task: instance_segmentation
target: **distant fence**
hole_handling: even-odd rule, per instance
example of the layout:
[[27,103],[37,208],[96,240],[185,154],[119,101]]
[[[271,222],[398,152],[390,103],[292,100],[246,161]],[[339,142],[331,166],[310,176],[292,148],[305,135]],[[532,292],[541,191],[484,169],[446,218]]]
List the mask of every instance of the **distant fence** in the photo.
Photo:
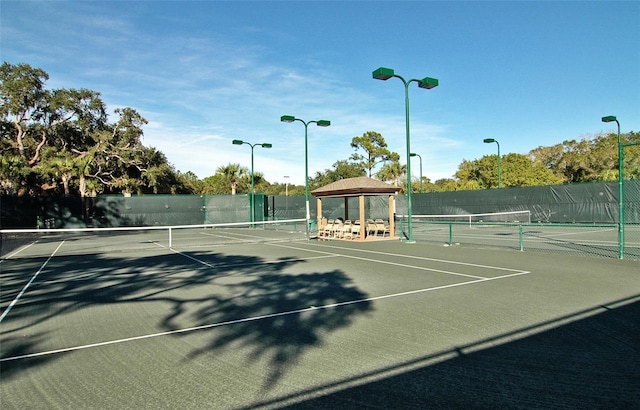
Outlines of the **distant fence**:
[[[531,221],[543,223],[580,223],[611,224],[618,223],[619,208],[618,203],[619,186],[617,182],[601,182],[563,185],[509,188],[484,190],[444,192],[424,194],[413,194],[412,199],[412,214],[473,214],[527,210],[531,212]],[[625,224],[640,224],[640,180],[626,180],[624,184],[624,208]]]
[[[244,195],[135,195],[130,196],[108,195],[91,198],[67,197],[32,197],[0,196],[0,228],[51,228],[141,226],[218,223],[249,221],[251,216],[250,196]],[[532,222],[549,223],[577,223],[614,224],[618,222],[619,213],[618,200],[618,184],[613,182],[466,191],[417,194],[412,195],[412,214],[466,214],[530,210]],[[305,196],[271,196],[256,194],[254,220],[292,219],[305,217]],[[640,224],[640,180],[629,180],[624,182],[624,208],[626,224]],[[365,212],[367,218],[389,218],[386,197],[366,197]],[[334,218],[345,216],[345,201],[341,198],[325,198],[323,202],[323,217]],[[349,218],[357,220],[359,210],[357,198],[349,198],[346,203]],[[396,198],[396,214],[407,214],[407,197],[401,195]],[[316,201],[313,195],[310,199],[311,218],[316,219]]]

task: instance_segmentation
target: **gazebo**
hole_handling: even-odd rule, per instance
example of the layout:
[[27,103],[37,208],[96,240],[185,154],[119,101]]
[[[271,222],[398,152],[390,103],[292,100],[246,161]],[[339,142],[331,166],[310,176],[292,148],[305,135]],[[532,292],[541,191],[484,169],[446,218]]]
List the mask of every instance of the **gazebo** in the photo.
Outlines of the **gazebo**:
[[394,238],[394,210],[395,208],[394,199],[398,192],[399,188],[377,180],[364,176],[359,177],[344,179],[326,185],[311,192],[317,199],[317,210],[318,228],[322,230],[322,202],[323,198],[344,198],[345,219],[348,219],[349,212],[348,203],[348,199],[352,197],[359,197],[359,211],[360,237],[356,239],[364,240],[366,232],[365,225],[365,196],[388,196],[388,204],[389,238]]

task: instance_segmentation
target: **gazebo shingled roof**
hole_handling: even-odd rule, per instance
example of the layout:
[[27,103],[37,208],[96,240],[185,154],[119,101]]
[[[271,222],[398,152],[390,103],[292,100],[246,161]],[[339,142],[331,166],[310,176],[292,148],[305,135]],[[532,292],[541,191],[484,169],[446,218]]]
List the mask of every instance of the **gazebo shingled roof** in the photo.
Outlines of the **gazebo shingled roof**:
[[400,188],[393,186],[381,181],[364,176],[361,177],[349,178],[336,181],[320,188],[316,189],[311,192],[315,197],[331,197],[336,196],[340,197],[366,195],[395,194]]
[[394,239],[394,195],[397,195],[399,188],[378,180],[364,176],[339,180],[312,191],[311,193],[317,198],[318,225],[320,230],[323,226],[322,209],[322,199],[332,197],[342,197],[345,201],[344,205],[345,219],[349,219],[348,197],[359,197],[359,216],[358,223],[360,226],[360,233],[357,239],[361,240],[365,240],[365,196],[370,196],[389,195],[389,239]]

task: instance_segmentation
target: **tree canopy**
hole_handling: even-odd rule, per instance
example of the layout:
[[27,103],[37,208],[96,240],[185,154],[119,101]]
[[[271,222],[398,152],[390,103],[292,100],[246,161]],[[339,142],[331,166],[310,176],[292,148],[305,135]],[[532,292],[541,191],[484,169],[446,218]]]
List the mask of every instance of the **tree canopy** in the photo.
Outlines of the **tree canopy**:
[[45,83],[48,78],[48,73],[25,64],[14,65],[4,62],[0,68],[0,116],[2,135],[0,142],[1,159],[0,164],[0,186],[3,193],[28,194],[34,195],[77,194],[84,196],[100,193],[128,192],[133,193],[188,192],[179,175],[169,164],[165,155],[153,148],[146,147],[140,142],[143,134],[142,128],[147,122],[138,112],[131,108],[116,109],[114,113],[118,119],[113,123],[109,123],[104,104],[98,92],[85,89],[45,89]]
[[[26,64],[12,64],[5,62],[0,67],[0,194],[35,195],[72,195],[91,196],[103,193],[168,193],[223,194],[248,193],[251,188],[251,172],[239,164],[220,165],[214,174],[201,180],[191,171],[176,171],[162,152],[142,144],[143,128],[148,122],[135,109],[127,107],[114,110],[115,121],[111,121],[99,92],[86,89],[47,89],[45,85],[50,76],[43,70]],[[552,146],[541,146],[526,154],[508,153],[500,158],[502,187],[510,187],[617,180],[619,171],[617,134],[610,134],[567,140]],[[347,159],[337,159],[331,168],[316,173],[309,181],[310,188],[314,189],[341,179],[367,175],[397,185],[400,191],[406,190],[407,166],[400,162],[400,155],[389,150],[384,137],[376,131],[369,131],[352,138],[350,145],[356,152]],[[498,155],[487,155],[479,159],[463,160],[452,177],[431,182],[426,176],[412,184],[412,189],[417,192],[421,185],[424,192],[496,188],[498,179],[497,171]],[[625,178],[638,179],[640,174],[640,133],[632,131],[622,135]],[[255,191],[273,195],[303,195],[306,187],[283,183],[270,184],[261,172],[253,172]]]
[[365,151],[365,154],[361,154],[355,153],[351,155],[350,160],[355,162],[368,171],[368,175],[371,179],[373,168],[380,163],[389,161],[398,162],[400,158],[399,154],[392,152],[387,148],[387,144],[384,138],[380,133],[373,131],[367,131],[361,136],[353,137],[350,146],[356,150],[361,149]]

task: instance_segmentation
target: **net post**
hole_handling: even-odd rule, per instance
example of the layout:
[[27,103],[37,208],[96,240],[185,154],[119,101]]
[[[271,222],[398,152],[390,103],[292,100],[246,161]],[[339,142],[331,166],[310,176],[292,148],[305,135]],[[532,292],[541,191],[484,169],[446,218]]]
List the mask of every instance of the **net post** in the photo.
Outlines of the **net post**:
[[453,238],[452,240],[453,234],[453,224],[451,223],[449,223],[449,245],[452,246],[453,244]]
[[172,248],[172,229],[170,226],[168,229],[168,242],[169,248]]
[[523,251],[523,225],[521,224],[519,224],[519,237],[520,251]]

